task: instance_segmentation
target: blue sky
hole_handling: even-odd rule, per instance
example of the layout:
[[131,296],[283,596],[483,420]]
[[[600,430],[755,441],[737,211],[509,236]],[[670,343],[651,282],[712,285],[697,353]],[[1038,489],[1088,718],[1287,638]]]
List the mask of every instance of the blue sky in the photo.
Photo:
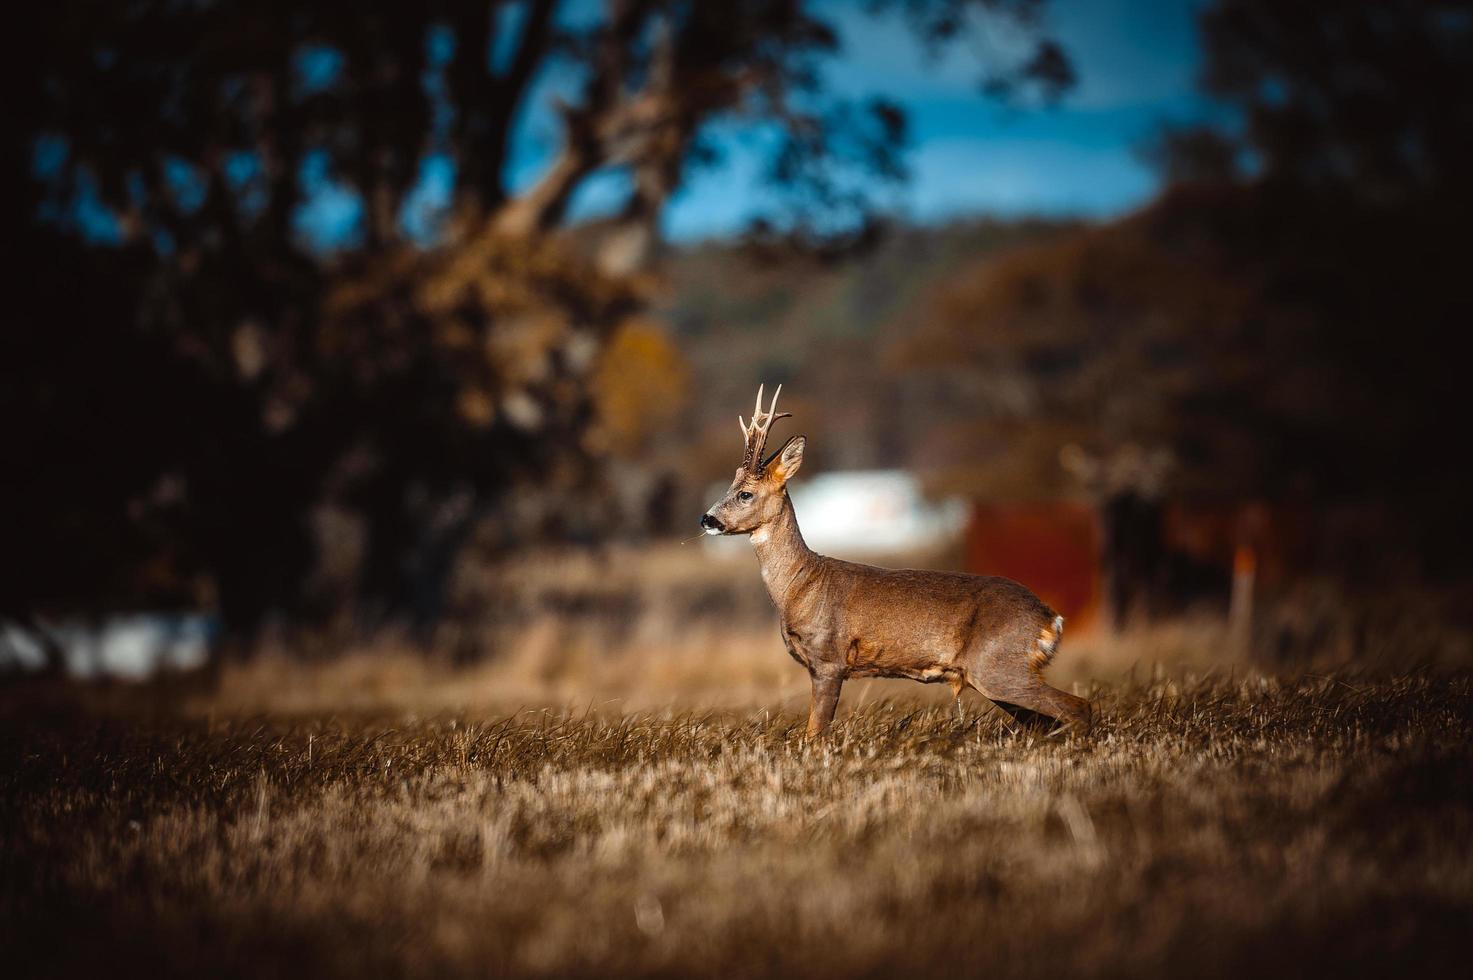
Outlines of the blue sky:
[[[938,64],[928,60],[900,23],[866,18],[853,4],[841,5],[838,17],[844,49],[828,76],[833,89],[847,95],[883,94],[905,106],[910,118],[910,146],[906,158],[912,175],[893,203],[898,211],[916,220],[935,221],[977,214],[1113,216],[1146,203],[1158,189],[1154,175],[1138,156],[1136,147],[1161,121],[1199,119],[1218,111],[1195,91],[1200,52],[1194,19],[1201,0],[1057,0],[1048,7],[1051,26],[1072,58],[1079,80],[1076,88],[1052,109],[1009,109],[980,97],[977,86],[982,64],[973,50],[960,45]],[[716,169],[695,174],[667,210],[665,232],[677,241],[738,231],[762,197],[755,154],[733,133],[724,145],[726,161]]]
[[[900,20],[867,16],[855,0],[830,0],[819,5],[839,26],[842,50],[825,75],[831,92],[856,98],[879,94],[900,103],[909,114],[908,182],[898,189],[874,188],[886,207],[916,221],[933,222],[977,215],[1110,217],[1142,205],[1158,190],[1154,173],[1138,158],[1137,147],[1161,122],[1199,119],[1221,111],[1195,92],[1200,53],[1194,15],[1203,0],[1052,0],[1047,9],[1050,30],[1064,44],[1078,75],[1078,85],[1053,108],[1009,108],[983,98],[977,86],[984,66],[975,45],[957,44],[940,60],[929,59]],[[663,216],[664,232],[672,240],[685,241],[738,233],[767,202],[761,178],[763,133],[725,124],[712,131],[721,163],[692,173]],[[570,80],[546,76],[536,87],[517,132],[508,174],[513,189],[529,185],[556,151],[559,134],[555,118],[538,108]],[[573,201],[574,216],[591,216],[618,204],[625,184],[618,174],[604,174],[587,182]],[[993,34],[990,42],[1006,51],[1009,39]]]

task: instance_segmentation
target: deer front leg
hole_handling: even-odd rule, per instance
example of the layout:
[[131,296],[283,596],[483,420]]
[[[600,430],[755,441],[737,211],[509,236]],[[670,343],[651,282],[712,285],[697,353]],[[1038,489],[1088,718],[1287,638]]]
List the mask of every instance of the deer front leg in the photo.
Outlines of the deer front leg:
[[828,728],[834,716],[839,699],[844,676],[841,671],[830,667],[820,666],[811,670],[812,686],[812,697],[807,732],[808,736],[820,735]]

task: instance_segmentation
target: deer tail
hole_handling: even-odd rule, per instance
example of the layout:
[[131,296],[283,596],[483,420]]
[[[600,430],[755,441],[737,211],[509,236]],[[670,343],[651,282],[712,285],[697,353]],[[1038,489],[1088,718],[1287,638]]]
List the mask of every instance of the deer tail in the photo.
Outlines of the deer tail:
[[1050,624],[1044,626],[1040,631],[1036,646],[1030,657],[1030,666],[1035,670],[1041,671],[1050,664],[1062,638],[1064,625],[1064,618],[1060,615],[1055,615]]

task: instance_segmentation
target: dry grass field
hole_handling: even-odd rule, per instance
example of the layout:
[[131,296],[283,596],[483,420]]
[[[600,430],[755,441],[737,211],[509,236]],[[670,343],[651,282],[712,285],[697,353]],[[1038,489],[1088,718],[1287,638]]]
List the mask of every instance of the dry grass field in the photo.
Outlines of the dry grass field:
[[[986,976],[1371,975],[1461,967],[1473,895],[1473,686],[1465,642],[1421,614],[1310,630],[1318,657],[1263,668],[1210,618],[1163,622],[1146,631],[1068,637],[1050,678],[1096,700],[1101,724],[1087,738],[1020,731],[974,695],[959,718],[944,686],[873,680],[846,685],[835,732],[820,741],[802,737],[808,678],[784,653],[750,553],[678,548],[547,555],[462,584],[461,602],[486,613],[474,632],[438,637],[441,659],[408,653],[390,639],[343,654],[300,648],[225,667],[212,677],[161,678],[148,685],[0,685],[0,946],[4,976],[686,976]],[[486,654],[456,667],[453,651],[468,647]],[[1409,670],[1406,650],[1441,665]],[[1347,622],[1337,606],[1315,622]]]
[[[894,700],[924,689],[896,682],[846,701],[831,737],[805,741],[798,706],[633,711],[619,703],[449,711],[383,696],[337,712],[286,697],[286,710],[253,714],[228,696],[236,678],[214,692],[12,689],[0,696],[0,940],[6,975],[297,976],[889,976],[893,975],[1096,976],[1381,975],[1462,970],[1473,898],[1473,680],[1468,674],[1308,675],[1291,681],[1240,670],[1207,677],[1122,678],[1092,688],[1103,721],[1089,738],[1016,731],[974,699],[961,720],[946,702]],[[292,687],[292,668],[275,667],[278,685]]]

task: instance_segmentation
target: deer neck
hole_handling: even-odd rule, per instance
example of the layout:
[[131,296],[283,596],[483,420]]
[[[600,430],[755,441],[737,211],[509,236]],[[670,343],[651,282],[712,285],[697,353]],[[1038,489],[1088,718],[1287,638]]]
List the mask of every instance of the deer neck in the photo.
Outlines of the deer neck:
[[782,510],[778,517],[760,527],[750,535],[759,564],[763,580],[775,605],[781,610],[785,605],[785,599],[815,570],[817,557],[807,546],[802,536],[791,501],[784,491]]

